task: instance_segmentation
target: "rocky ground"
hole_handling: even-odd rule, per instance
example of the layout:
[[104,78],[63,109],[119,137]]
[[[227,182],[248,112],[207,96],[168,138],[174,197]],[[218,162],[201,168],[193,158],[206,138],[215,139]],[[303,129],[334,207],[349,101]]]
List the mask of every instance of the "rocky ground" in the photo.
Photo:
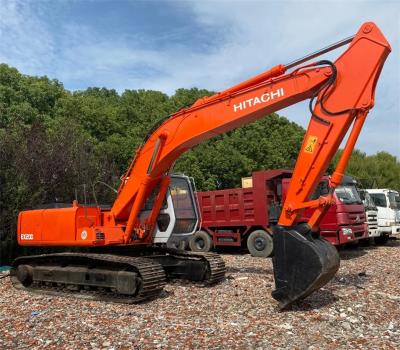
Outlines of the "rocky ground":
[[280,312],[270,294],[273,287],[272,264],[270,259],[253,258],[249,255],[229,254],[223,256],[227,266],[227,279],[215,287],[199,287],[191,283],[175,282],[168,285],[160,298],[143,304],[135,305],[110,304],[59,297],[44,297],[14,290],[8,278],[0,279],[0,349],[181,349],[268,349],[272,348],[297,349],[400,349],[400,240],[391,240],[384,248],[374,246],[340,250],[341,266],[337,275],[328,285],[288,311]]

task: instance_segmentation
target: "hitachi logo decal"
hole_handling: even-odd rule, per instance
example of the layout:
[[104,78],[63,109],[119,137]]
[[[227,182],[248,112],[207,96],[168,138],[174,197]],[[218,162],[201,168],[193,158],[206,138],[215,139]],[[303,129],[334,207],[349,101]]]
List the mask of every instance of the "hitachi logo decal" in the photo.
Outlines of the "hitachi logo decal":
[[270,91],[272,92],[265,93],[258,97],[251,98],[247,100],[234,104],[233,109],[234,107],[234,112],[241,111],[242,111],[249,107],[252,107],[258,104],[265,103],[284,96],[284,88],[280,88],[275,91],[276,92]]

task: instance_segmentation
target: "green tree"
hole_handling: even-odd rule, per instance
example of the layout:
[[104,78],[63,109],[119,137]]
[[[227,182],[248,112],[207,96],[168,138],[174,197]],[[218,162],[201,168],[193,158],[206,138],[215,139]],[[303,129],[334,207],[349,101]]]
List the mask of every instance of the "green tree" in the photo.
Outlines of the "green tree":
[[[346,173],[356,178],[364,188],[381,188],[400,189],[400,162],[396,157],[386,152],[379,152],[373,155],[369,155],[359,150],[355,150],[350,158],[346,171]],[[336,165],[342,152],[340,149],[334,157],[333,164]]]

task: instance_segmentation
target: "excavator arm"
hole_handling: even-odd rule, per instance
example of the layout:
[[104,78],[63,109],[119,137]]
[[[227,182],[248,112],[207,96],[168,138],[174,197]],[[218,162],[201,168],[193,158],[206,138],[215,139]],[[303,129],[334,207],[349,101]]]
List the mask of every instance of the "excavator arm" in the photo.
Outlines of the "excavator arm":
[[[169,171],[178,157],[183,153],[203,141],[253,121],[271,113],[306,99],[317,99],[316,104],[311,111],[312,115],[294,171],[292,184],[289,190],[279,224],[285,226],[290,226],[295,223],[302,209],[309,207],[318,207],[314,216],[309,223],[312,228],[317,228],[320,219],[329,203],[329,197],[315,202],[308,202],[308,198],[326,169],[350,127],[353,126],[341,159],[331,181],[332,188],[336,187],[341,181],[348,160],[368,112],[373,107],[375,86],[385,60],[390,51],[390,46],[376,25],[372,23],[364,23],[356,35],[321,51],[322,53],[350,42],[349,48],[333,63],[326,61],[318,61],[301,67],[297,66],[308,58],[307,57],[288,65],[279,65],[264,73],[216,95],[198,100],[195,104],[174,114],[152,133],[138,152],[120,187],[119,194],[111,210],[112,214],[116,221],[124,222],[128,220],[125,239],[129,240],[133,231],[138,223],[137,216],[144,202],[151,191]],[[298,67],[289,74],[285,74],[288,68]],[[318,52],[308,57],[316,57]]]
[[[375,87],[385,60],[392,48],[374,23],[364,23],[355,36],[288,65],[279,65],[264,73],[216,95],[198,100],[195,104],[174,114],[155,131],[139,151],[120,189],[119,195],[111,211],[116,221],[128,221],[123,240],[129,243],[135,230],[134,237],[145,238],[146,234],[137,217],[148,195],[154,187],[169,171],[178,157],[184,152],[205,140],[233,129],[303,100],[310,99],[311,117],[294,171],[292,180],[278,224],[274,229],[274,253],[273,261],[276,290],[272,294],[282,309],[308,295],[328,282],[339,269],[339,258],[336,249],[318,235],[319,222],[333,201],[332,197],[334,188],[340,184],[347,164],[369,110],[373,107]],[[310,202],[310,196],[335,154],[349,129],[351,129],[343,153],[331,178],[331,194]],[[319,61],[303,66],[298,66],[309,59],[348,43],[349,47],[335,62]],[[308,223],[295,225],[303,209],[311,207],[317,208]],[[155,207],[148,225],[152,230],[160,203]],[[290,68],[296,68],[292,72],[284,74]]]

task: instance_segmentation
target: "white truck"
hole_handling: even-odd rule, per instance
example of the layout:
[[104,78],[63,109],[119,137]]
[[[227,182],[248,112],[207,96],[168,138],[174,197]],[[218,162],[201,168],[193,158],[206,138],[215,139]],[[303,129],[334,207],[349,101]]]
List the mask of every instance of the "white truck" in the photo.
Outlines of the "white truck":
[[394,190],[388,189],[367,189],[367,191],[377,207],[378,211],[378,230],[381,235],[383,241],[387,241],[390,235],[396,235],[400,234],[400,197],[398,192]]
[[384,238],[385,234],[379,231],[378,226],[378,209],[370,195],[366,190],[362,189],[358,189],[358,192],[363,203],[365,208],[366,216],[367,221],[366,222],[368,226],[368,234],[369,238],[374,240],[376,244],[381,244],[386,242],[388,238]]

